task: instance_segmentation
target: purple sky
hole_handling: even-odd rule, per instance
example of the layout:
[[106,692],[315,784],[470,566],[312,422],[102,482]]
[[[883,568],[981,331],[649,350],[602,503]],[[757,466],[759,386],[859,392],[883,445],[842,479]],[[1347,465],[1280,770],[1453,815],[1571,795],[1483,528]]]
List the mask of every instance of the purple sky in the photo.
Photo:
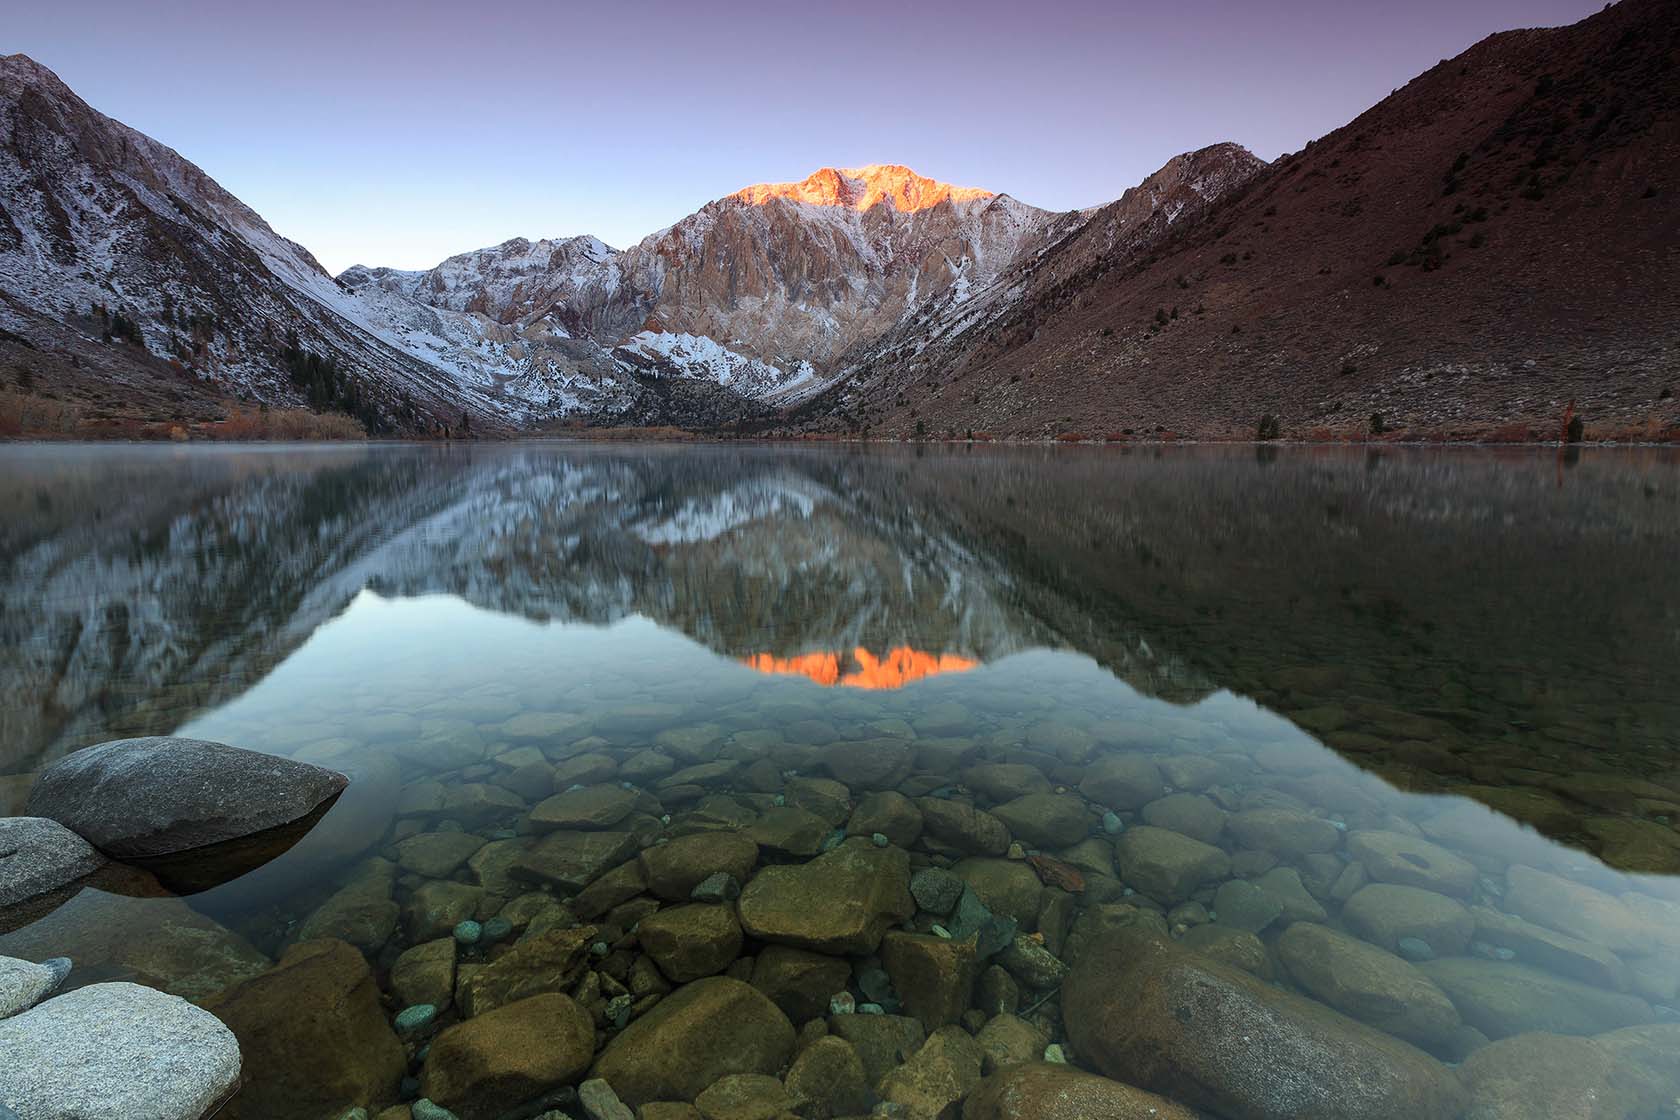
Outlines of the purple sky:
[[1087,0],[858,1],[842,5],[746,0],[604,0],[591,4],[504,0],[457,4],[299,0],[270,4],[202,0],[46,0],[11,4],[0,28],[0,53],[22,51],[51,67],[93,106],[177,148],[336,272],[355,262],[424,268],[453,253],[507,239],[593,233],[619,248],[746,184],[800,178],[819,167],[896,161],[943,180],[1005,192],[1057,210],[1108,201],[1179,152],[1230,138],[1270,160],[1345,122],[1426,68],[1498,29],[1574,22],[1602,6],[1600,0],[1203,0],[1195,5]]

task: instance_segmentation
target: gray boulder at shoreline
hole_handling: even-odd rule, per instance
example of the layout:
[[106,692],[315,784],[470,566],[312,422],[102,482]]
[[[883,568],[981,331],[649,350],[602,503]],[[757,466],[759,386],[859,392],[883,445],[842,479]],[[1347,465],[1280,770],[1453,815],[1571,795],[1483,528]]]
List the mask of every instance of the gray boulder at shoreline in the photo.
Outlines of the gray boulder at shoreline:
[[100,870],[108,862],[87,841],[56,821],[37,816],[0,817],[0,909],[8,908],[62,889]]
[[59,996],[0,1023],[0,1099],[22,1120],[80,1120],[91,1117],[122,1117],[126,1120],[198,1120],[225,1099],[238,1085],[241,1062],[239,1046],[232,1033],[212,1015],[179,998],[128,982],[93,985]]
[[27,800],[25,813],[60,821],[112,858],[135,860],[169,856],[249,836],[300,820],[340,793],[349,782],[344,775],[304,763],[208,741],[174,737],[149,737],[108,742],[72,753],[41,773]]

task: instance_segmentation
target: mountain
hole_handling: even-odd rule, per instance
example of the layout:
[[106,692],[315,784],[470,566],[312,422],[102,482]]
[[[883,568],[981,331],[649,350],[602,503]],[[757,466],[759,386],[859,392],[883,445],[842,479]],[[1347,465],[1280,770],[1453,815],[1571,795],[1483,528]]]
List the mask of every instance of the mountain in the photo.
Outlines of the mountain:
[[[734,401],[736,418],[771,414],[752,406],[785,404],[822,388],[844,353],[874,340],[931,299],[959,300],[989,283],[1024,255],[1040,250],[1060,217],[990,191],[941,184],[895,164],[849,169],[824,168],[800,182],[753,185],[717,201],[620,253],[589,236],[533,243],[520,239],[453,257],[424,274],[354,266],[338,279],[369,303],[368,315],[399,335],[421,337],[441,362],[454,368],[501,367],[508,395],[527,403],[527,421],[608,414],[641,422],[692,422],[692,403],[659,405],[642,395],[615,393],[619,383],[639,378],[644,387],[681,378],[722,387]],[[538,399],[531,370],[562,387],[554,396]],[[447,312],[467,315],[469,329],[451,329]]]
[[260,217],[178,153],[88,107],[48,70],[22,55],[0,56],[0,332],[0,355],[16,380],[38,381],[85,403],[95,419],[128,415],[192,419],[214,412],[214,401],[238,398],[287,405],[312,403],[356,413],[374,430],[425,430],[466,407],[489,412],[488,405],[437,367],[404,354],[371,331],[338,285],[305,249],[275,234]]
[[0,374],[33,402],[38,393],[79,405],[93,428],[147,419],[206,426],[241,401],[352,412],[373,432],[503,434],[588,425],[684,427],[745,434],[1124,439],[1149,436],[1352,438],[1556,438],[1574,415],[1589,437],[1680,438],[1680,406],[1673,397],[1680,324],[1680,6],[1669,0],[1625,0],[1572,27],[1499,33],[1420,76],[1339,130],[1269,164],[1231,142],[1183,153],[1109,205],[1053,214],[998,193],[937,182],[898,164],[819,170],[802,181],[745,187],[621,251],[588,236],[502,242],[415,272],[358,265],[335,277],[177,153],[89,108],[46,69],[19,54],[0,59]]
[[[352,412],[373,432],[515,432],[562,423],[772,427],[784,410],[820,394],[862,354],[932,318],[960,316],[973,300],[1006,304],[1018,287],[998,288],[1096,212],[1054,214],[990,191],[942,184],[897,164],[820,170],[799,182],[748,186],[620,252],[589,236],[505,243],[456,255],[423,272],[356,265],[335,277],[178,153],[88,107],[50,71],[20,54],[0,59],[0,365],[19,389],[76,404],[94,429],[146,420],[195,425],[212,424],[240,402]],[[1163,216],[1178,205],[1162,195]]]
[[1499,33],[1426,72],[1345,126],[1283,159],[1149,238],[1108,242],[1093,219],[1020,274],[1018,297],[973,322],[944,318],[866,360],[797,419],[801,429],[842,430],[868,424],[881,435],[975,430],[1028,438],[1176,433],[1254,438],[1262,415],[1275,415],[1286,437],[1363,437],[1375,427],[1434,438],[1558,438],[1572,399],[1589,435],[1652,438],[1679,434],[1680,250],[1680,6],[1669,0],[1625,0],[1572,27]]

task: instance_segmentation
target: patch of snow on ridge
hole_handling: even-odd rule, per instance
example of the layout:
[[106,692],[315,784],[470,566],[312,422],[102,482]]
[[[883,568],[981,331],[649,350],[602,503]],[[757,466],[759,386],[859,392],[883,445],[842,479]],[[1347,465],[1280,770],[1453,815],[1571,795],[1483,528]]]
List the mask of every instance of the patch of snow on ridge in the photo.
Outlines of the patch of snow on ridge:
[[682,333],[642,331],[619,345],[615,353],[649,366],[659,374],[711,380],[744,396],[759,399],[788,391],[813,379],[816,372],[809,362],[802,359],[785,368],[733,351],[707,336]]

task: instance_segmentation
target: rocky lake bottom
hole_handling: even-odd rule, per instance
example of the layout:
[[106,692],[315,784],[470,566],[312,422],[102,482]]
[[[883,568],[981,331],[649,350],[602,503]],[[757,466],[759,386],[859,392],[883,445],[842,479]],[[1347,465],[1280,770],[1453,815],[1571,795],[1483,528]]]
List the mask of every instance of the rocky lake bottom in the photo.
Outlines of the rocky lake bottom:
[[[479,451],[7,450],[0,684],[0,967],[0,1103],[22,1117],[97,1115],[100,1031],[157,1021],[147,1078],[125,1071],[126,1115],[350,1120],[934,1118],[1671,1118],[1680,1115],[1680,616],[1680,464],[1673,457],[1291,454],[848,454],[749,449],[582,449],[560,445]],[[193,764],[228,790],[251,827],[207,835]],[[86,863],[45,890],[20,861],[84,847]],[[221,1024],[238,1044],[224,1056],[198,1034]],[[178,736],[89,752],[78,747],[137,736]]]

